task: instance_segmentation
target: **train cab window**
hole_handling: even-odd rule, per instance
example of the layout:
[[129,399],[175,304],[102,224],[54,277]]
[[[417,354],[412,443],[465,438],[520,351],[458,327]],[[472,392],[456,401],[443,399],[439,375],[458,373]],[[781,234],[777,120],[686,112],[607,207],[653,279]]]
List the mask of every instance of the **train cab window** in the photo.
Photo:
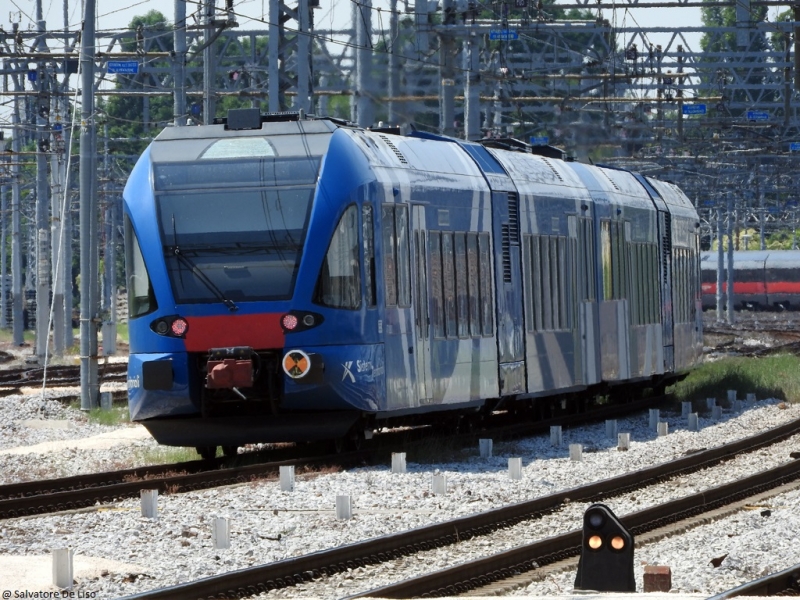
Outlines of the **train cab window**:
[[139,243],[129,218],[126,214],[124,219],[125,241],[125,258],[127,281],[128,303],[128,312],[129,318],[134,318],[148,314],[156,310],[157,306],[150,278],[146,268]]
[[355,309],[359,308],[361,299],[360,284],[359,246],[358,225],[358,211],[356,205],[351,205],[345,211],[336,227],[323,263],[319,277],[315,297],[315,302],[327,306],[339,308]]
[[372,307],[376,305],[376,288],[375,267],[374,234],[373,209],[372,204],[365,204],[362,208],[362,231],[364,256],[366,303],[368,307]]
[[410,258],[408,223],[408,206],[402,205],[383,204],[382,209],[382,232],[384,260],[384,275],[386,295],[386,305],[406,307],[411,305]]

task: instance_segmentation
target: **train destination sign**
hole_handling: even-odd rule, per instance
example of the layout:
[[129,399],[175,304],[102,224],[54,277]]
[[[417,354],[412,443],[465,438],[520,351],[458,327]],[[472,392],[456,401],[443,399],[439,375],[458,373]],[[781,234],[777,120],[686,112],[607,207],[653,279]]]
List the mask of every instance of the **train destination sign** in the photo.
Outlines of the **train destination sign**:
[[682,110],[682,114],[687,115],[705,115],[707,112],[707,108],[706,104],[690,104],[688,105],[683,105]]
[[769,113],[765,111],[749,110],[747,112],[747,119],[750,121],[765,121],[769,120]]
[[139,70],[139,65],[138,61],[107,61],[107,69],[109,74],[138,74]]
[[505,29],[503,30],[490,30],[490,40],[503,40],[501,41],[517,40],[519,37],[518,31]]

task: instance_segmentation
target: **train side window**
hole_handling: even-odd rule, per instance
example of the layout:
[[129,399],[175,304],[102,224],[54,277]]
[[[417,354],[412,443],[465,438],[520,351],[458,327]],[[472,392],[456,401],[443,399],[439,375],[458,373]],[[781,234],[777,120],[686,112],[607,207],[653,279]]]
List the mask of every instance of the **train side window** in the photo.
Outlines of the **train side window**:
[[374,233],[373,208],[371,204],[364,204],[362,211],[362,226],[363,244],[365,267],[365,280],[366,302],[367,306],[372,307],[376,305],[375,257],[374,248]]
[[393,306],[397,305],[397,260],[396,253],[397,249],[395,241],[395,218],[394,205],[388,204],[383,204],[381,216],[384,263],[385,301],[386,306]]
[[458,337],[464,338],[469,336],[468,302],[467,291],[467,273],[466,238],[466,234],[462,233],[455,233],[455,265],[456,287],[457,323]]
[[454,253],[453,234],[448,232],[442,232],[443,278],[446,338],[457,337],[456,320],[455,276],[454,267]]
[[397,305],[406,307],[411,305],[410,260],[408,224],[408,207],[405,205],[396,205],[394,222],[395,226],[395,237],[397,244],[396,252],[397,282]]
[[444,337],[444,331],[442,275],[441,233],[436,231],[431,231],[428,236],[430,264],[430,268],[432,296],[432,306],[431,315],[434,337],[440,338]]
[[551,290],[552,274],[551,274],[550,243],[549,236],[542,236],[539,238],[540,244],[541,276],[541,281],[543,314],[542,327],[543,330],[549,330],[553,328],[553,312]]
[[534,236],[529,238],[529,243],[531,283],[530,303],[532,318],[533,329],[540,332],[543,328],[543,308],[544,304],[542,296],[542,270],[540,246],[540,236]]
[[557,239],[558,255],[559,289],[559,320],[557,324],[558,328],[562,330],[568,330],[570,326],[567,304],[568,286],[570,271],[567,267],[567,242],[568,238],[560,235]]
[[560,300],[563,274],[559,268],[559,240],[558,236],[552,236],[549,238],[550,248],[550,268],[551,278],[550,283],[552,319],[549,328],[555,330],[560,329],[561,315],[561,304]]
[[580,276],[583,287],[582,299],[588,301],[594,301],[596,297],[595,294],[594,246],[593,223],[591,219],[585,218],[579,219],[580,225],[581,244],[583,248],[581,256],[583,264],[581,265]]
[[494,335],[493,308],[493,298],[492,293],[493,287],[491,274],[490,247],[490,239],[488,233],[480,233],[478,238],[480,280],[479,294],[480,294],[481,313],[482,333],[485,337]]
[[469,320],[470,336],[477,337],[481,335],[480,324],[479,274],[478,253],[478,236],[474,233],[467,233],[467,279],[469,310]]
[[603,300],[611,300],[613,296],[612,271],[611,228],[610,221],[602,221],[600,234],[601,238],[601,261],[603,289]]
[[124,219],[125,241],[125,257],[128,299],[128,315],[131,319],[145,315],[157,309],[157,304],[148,271],[146,267],[138,240],[129,217],[125,215]]
[[345,211],[336,227],[323,263],[317,284],[315,302],[327,306],[339,308],[355,309],[359,308],[361,302],[358,227],[358,213],[356,205],[351,205]]

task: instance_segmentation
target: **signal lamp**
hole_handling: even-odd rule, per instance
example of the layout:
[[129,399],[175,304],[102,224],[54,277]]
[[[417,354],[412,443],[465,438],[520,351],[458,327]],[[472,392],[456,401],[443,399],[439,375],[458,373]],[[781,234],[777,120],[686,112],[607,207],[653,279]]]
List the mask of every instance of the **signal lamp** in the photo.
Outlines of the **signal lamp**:
[[282,319],[282,325],[285,329],[290,331],[295,329],[298,324],[298,320],[296,316],[292,314],[285,314]]
[[171,327],[172,334],[178,337],[184,336],[188,328],[188,324],[185,320],[181,318],[177,318],[172,322]]
[[583,519],[583,535],[582,550],[574,587],[579,590],[591,590],[599,592],[636,592],[636,586],[634,576],[634,542],[633,537],[623,524],[607,506],[598,503],[590,506],[585,513]]
[[621,550],[625,547],[625,541],[623,537],[619,536],[614,536],[610,542],[611,548],[618,551]]
[[598,535],[594,535],[589,538],[587,543],[590,548],[594,550],[599,549],[602,545],[602,538]]

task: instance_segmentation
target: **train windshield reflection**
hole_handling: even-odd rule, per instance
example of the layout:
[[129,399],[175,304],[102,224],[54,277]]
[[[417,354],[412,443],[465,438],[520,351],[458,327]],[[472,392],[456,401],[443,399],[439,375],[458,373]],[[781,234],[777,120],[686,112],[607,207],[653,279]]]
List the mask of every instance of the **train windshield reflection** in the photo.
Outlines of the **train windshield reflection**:
[[188,190],[181,186],[176,190],[156,195],[161,237],[166,264],[176,302],[181,303],[219,302],[221,296],[234,302],[289,298],[292,293],[305,237],[306,225],[314,193],[314,185],[288,185],[276,187],[237,188],[235,181],[217,181],[214,189]]

